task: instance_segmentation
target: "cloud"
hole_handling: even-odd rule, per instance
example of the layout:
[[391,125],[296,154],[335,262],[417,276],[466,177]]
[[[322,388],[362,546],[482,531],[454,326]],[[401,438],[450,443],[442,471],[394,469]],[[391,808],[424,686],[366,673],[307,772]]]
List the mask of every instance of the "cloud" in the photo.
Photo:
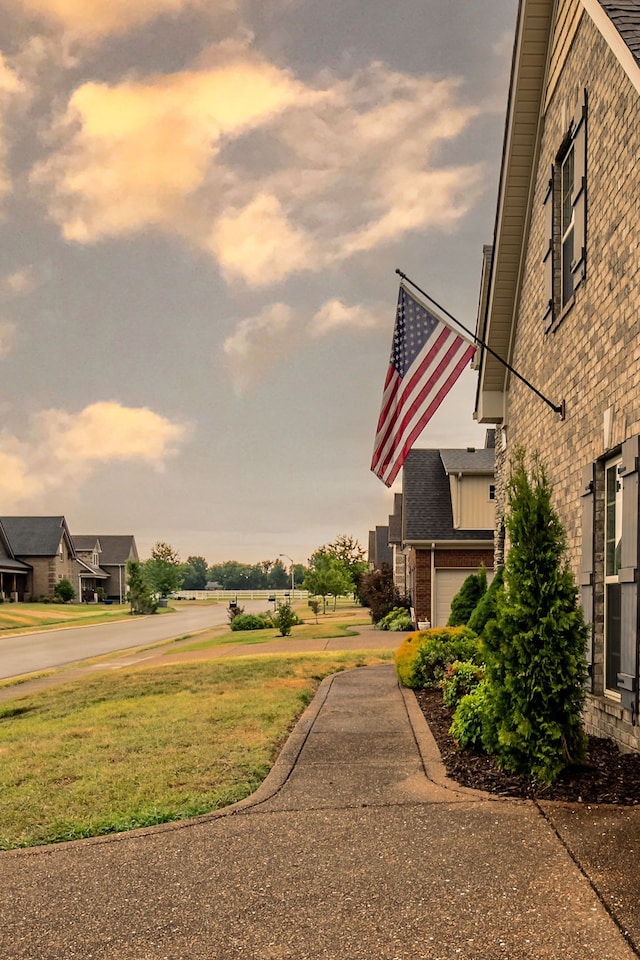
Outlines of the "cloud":
[[226,363],[227,371],[237,393],[242,394],[251,386],[263,379],[266,373],[291,352],[297,335],[293,311],[289,306],[283,303],[275,303],[265,308],[259,315],[239,321],[233,333],[225,339],[222,349]]
[[227,210],[223,212],[214,227],[208,247],[215,254],[224,276],[228,279],[242,278],[252,286],[268,285],[279,282],[298,269],[306,269],[309,263],[313,261],[313,239],[290,220],[285,213],[277,197],[260,194],[252,200],[241,210]]
[[321,270],[354,255],[391,243],[411,231],[452,230],[476,203],[483,184],[480,165],[445,163],[442,149],[464,133],[485,107],[461,103],[459,79],[403,75],[378,62],[341,80],[326,72],[307,85],[246,47],[228,43],[209,51],[208,60],[216,65],[119,84],[87,83],[75,90],[57,124],[58,146],[32,171],[32,183],[37,186],[66,239],[85,244],[154,227],[182,236],[188,243],[206,250],[217,262],[225,279],[256,287],[274,285],[296,272]]
[[8,509],[14,509],[21,503],[63,487],[68,491],[70,486],[75,490],[103,464],[115,461],[134,461],[146,463],[160,470],[188,437],[189,429],[186,425],[171,421],[147,408],[131,408],[113,401],[93,403],[76,414],[54,409],[42,411],[32,417],[28,436],[22,439],[6,430],[0,433],[0,498]]
[[17,330],[15,324],[7,321],[4,322],[0,321],[0,359],[6,357],[13,349],[16,339]]
[[0,289],[6,293],[15,296],[20,296],[30,293],[34,288],[36,284],[34,270],[30,267],[19,269],[7,275],[0,282]]
[[20,4],[25,13],[32,17],[42,18],[59,26],[75,37],[88,38],[95,38],[124,33],[132,28],[137,27],[163,14],[176,15],[193,4],[192,0],[108,0],[20,0]]
[[10,67],[0,51],[0,201],[11,192],[11,182],[7,166],[8,155],[11,137],[9,130],[9,118],[14,105],[25,97],[27,89],[17,72]]
[[338,299],[333,299],[326,302],[315,315],[309,329],[311,337],[321,337],[330,333],[352,329],[360,330],[369,329],[377,325],[377,320],[368,310],[360,306],[348,306]]
[[116,86],[87,82],[74,92],[63,115],[58,118],[57,131],[63,146],[32,171],[32,181],[43,189],[52,218],[58,222],[66,239],[86,243],[139,230],[153,224],[189,232],[183,222],[188,215],[190,197],[205,183],[211,163],[216,159],[222,138],[233,138],[263,123],[305,92],[286,71],[280,70],[249,54],[240,55],[232,45],[221,50],[221,63],[216,69],[157,76],[145,82],[126,82]]

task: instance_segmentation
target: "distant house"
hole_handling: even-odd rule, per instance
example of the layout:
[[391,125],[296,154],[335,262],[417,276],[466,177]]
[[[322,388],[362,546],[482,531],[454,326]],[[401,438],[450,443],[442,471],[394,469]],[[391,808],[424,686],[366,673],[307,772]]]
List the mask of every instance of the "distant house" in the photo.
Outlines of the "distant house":
[[8,576],[10,586],[16,589],[9,589],[9,596],[21,601],[27,601],[43,597],[53,597],[57,582],[67,578],[77,591],[75,548],[65,518],[61,516],[47,517],[0,517],[0,525],[3,531],[0,537],[0,549],[5,555],[0,552],[0,566],[4,572],[11,562],[18,563],[22,566],[2,573],[2,582],[6,584]]
[[405,596],[407,592],[407,557],[403,547],[402,538],[402,494],[397,492],[394,496],[394,513],[389,515],[388,534],[388,541],[392,554],[392,566],[395,585],[401,596]]
[[31,567],[16,558],[3,525],[0,521],[0,596],[1,600],[10,599],[16,601],[24,599],[25,592],[29,590],[29,583],[31,572]]
[[369,531],[368,563],[371,570],[380,570],[384,565],[391,568],[393,561],[393,554],[389,544],[389,530],[388,526],[379,525],[373,530]]
[[[640,300],[640,4],[633,0],[520,0],[492,252],[482,283],[479,331],[489,346],[556,404],[565,401],[566,415],[562,420],[486,351],[480,363],[476,416],[480,422],[497,424],[498,519],[504,508],[504,484],[510,454],[518,447],[540,455],[553,486],[554,501],[566,530],[570,562],[579,585],[583,607],[591,632],[587,653],[590,671],[585,717],[588,732],[611,737],[627,748],[640,750],[640,508],[640,337],[638,319]],[[503,551],[503,537],[497,537],[497,552]]]
[[91,535],[90,539],[97,541],[100,547],[100,569],[107,575],[107,579],[102,584],[107,598],[121,602],[125,601],[127,593],[126,579],[127,575],[126,568],[128,560],[139,560],[139,557],[134,535],[102,535]]
[[[494,554],[493,544],[495,511],[494,448],[489,446],[482,449],[413,449],[408,455],[403,466],[401,547],[407,557],[407,590],[417,622],[428,622],[433,626],[445,625],[449,617],[451,601],[468,575],[484,565],[489,573],[493,570]],[[488,431],[488,443],[493,443],[493,431]]]
[[100,568],[100,561],[102,550],[99,538],[94,536],[74,536],[73,541],[76,554],[76,573],[79,586],[78,591],[78,597],[84,602],[96,602],[100,591],[104,591],[106,597],[106,584],[109,579],[109,574]]

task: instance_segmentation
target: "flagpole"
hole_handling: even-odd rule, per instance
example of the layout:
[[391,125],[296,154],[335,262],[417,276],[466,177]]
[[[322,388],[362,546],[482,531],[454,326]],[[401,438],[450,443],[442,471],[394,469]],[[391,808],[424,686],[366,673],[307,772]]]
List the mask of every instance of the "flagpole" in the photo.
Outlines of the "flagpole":
[[405,274],[399,269],[395,269],[396,274],[409,283],[437,308],[466,333],[475,343],[479,345],[501,363],[517,378],[529,388],[556,413],[564,420],[566,412],[564,399],[560,404],[555,404],[544,395],[532,384],[491,348],[488,344],[473,333]]

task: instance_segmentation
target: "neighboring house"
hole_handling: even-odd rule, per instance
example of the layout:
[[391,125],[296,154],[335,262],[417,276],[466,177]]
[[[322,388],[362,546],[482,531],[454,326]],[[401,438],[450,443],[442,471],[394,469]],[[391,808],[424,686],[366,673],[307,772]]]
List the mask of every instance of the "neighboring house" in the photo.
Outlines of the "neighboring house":
[[57,582],[66,578],[77,589],[75,578],[75,550],[64,516],[49,517],[1,517],[0,522],[3,532],[0,542],[4,544],[5,559],[0,556],[0,566],[4,570],[8,560],[19,561],[24,569],[16,570],[15,591],[9,591],[20,601],[36,600],[40,597],[53,597]]
[[478,328],[488,345],[555,403],[566,401],[564,420],[484,351],[480,365],[476,415],[481,422],[497,424],[498,558],[503,550],[500,522],[509,455],[519,447],[540,455],[554,488],[554,500],[567,531],[569,558],[579,584],[586,620],[592,625],[588,651],[590,676],[585,717],[587,731],[614,738],[625,747],[639,750],[639,599],[640,339],[638,321],[640,293],[640,5],[636,0],[520,0],[492,257],[485,260]]
[[394,512],[389,516],[388,541],[392,554],[392,566],[395,585],[402,597],[407,595],[407,557],[403,548],[402,539],[402,494],[397,492],[394,496]]
[[[494,451],[490,446],[482,449],[412,449],[403,464],[402,495],[402,548],[408,556],[408,589],[415,620],[436,626],[445,625],[449,616],[451,601],[467,577],[484,565],[490,575],[493,568],[493,527],[495,514]],[[493,441],[493,431],[488,431],[488,443]]]
[[393,555],[391,547],[389,545],[389,527],[380,525],[375,527],[375,530],[369,531],[369,540],[368,561],[371,570],[381,570],[383,565],[387,566],[391,568],[393,561]]
[[24,599],[25,592],[29,590],[29,580],[31,572],[31,567],[16,559],[7,535],[0,521],[0,600],[8,599],[16,601]]
[[100,549],[100,568],[109,578],[100,582],[108,599],[115,600],[122,603],[126,600],[127,590],[126,580],[127,576],[126,565],[129,560],[138,560],[139,558],[134,535],[92,535],[88,537],[82,537],[83,541],[92,540],[99,543]]
[[109,579],[109,574],[100,568],[100,559],[102,551],[99,537],[93,536],[74,536],[73,541],[76,554],[76,574],[78,585],[78,597],[84,602],[97,602],[99,595],[98,591],[103,591],[106,597],[106,584]]

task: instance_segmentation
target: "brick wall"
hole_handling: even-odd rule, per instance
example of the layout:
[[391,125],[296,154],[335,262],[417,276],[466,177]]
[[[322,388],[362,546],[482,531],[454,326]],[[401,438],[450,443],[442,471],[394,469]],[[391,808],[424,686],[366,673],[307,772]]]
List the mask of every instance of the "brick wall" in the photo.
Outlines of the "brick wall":
[[[431,577],[432,553],[430,549],[412,549],[409,559],[409,565],[412,590],[412,601],[417,621],[431,621],[432,597],[432,582]],[[466,568],[471,571],[476,570],[482,565],[489,569],[493,569],[493,548],[484,548],[482,549],[444,549],[435,551],[434,565],[436,569]]]
[[[518,446],[541,455],[554,490],[554,501],[567,532],[568,557],[577,576],[581,547],[580,484],[582,467],[613,451],[623,440],[640,432],[640,341],[638,320],[640,315],[640,98],[588,16],[584,15],[564,68],[546,112],[532,208],[512,364],[554,402],[566,399],[566,418],[563,422],[516,379],[511,378],[506,421],[507,450],[497,448],[498,477],[510,455]],[[576,290],[574,302],[552,331],[544,331],[545,293],[542,261],[547,245],[543,202],[551,168],[576,107],[587,89],[588,97],[587,132],[587,269],[585,282]],[[594,613],[594,694],[587,707],[589,729],[613,736],[626,746],[638,745],[638,736],[618,704],[603,697],[603,537],[604,507],[601,493],[595,504],[596,548],[595,565],[596,601]],[[504,503],[504,484],[498,480],[498,504]],[[605,433],[605,411],[610,418],[610,429]]]

